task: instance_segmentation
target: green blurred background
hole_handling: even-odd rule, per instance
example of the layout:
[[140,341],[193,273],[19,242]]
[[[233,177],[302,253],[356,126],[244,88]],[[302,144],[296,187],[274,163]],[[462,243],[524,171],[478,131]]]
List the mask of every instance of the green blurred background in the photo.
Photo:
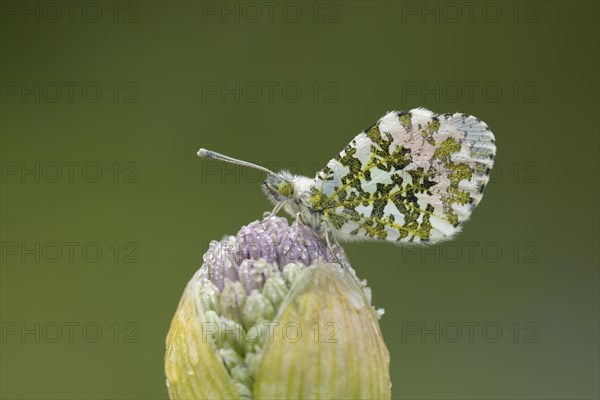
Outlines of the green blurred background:
[[257,218],[270,207],[259,187],[261,178],[257,173],[201,160],[194,153],[202,146],[252,161],[311,176],[360,132],[388,110],[423,106],[438,112],[462,111],[486,120],[498,139],[497,163],[483,202],[456,241],[438,247],[406,250],[383,242],[345,245],[355,270],[372,286],[375,304],[387,311],[380,323],[390,351],[394,399],[485,398],[590,399],[599,397],[599,254],[598,171],[599,127],[599,7],[597,1],[475,2],[313,1],[268,3],[165,1],[47,3],[2,1],[1,32],[1,215],[2,255],[1,278],[1,397],[7,399],[158,399],[167,397],[163,367],[164,341],[179,298],[188,280],[200,266],[207,243]]

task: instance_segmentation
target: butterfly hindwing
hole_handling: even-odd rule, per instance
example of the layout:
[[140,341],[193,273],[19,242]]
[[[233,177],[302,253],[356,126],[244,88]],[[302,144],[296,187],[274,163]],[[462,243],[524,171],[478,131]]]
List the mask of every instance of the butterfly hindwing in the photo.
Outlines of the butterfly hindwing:
[[322,170],[317,175],[309,199],[311,207],[322,214],[334,235],[341,240],[381,239],[406,242],[430,241],[434,242],[450,238],[459,231],[462,223],[468,219],[473,209],[481,201],[483,189],[487,183],[495,154],[494,137],[485,123],[472,116],[459,113],[438,115],[421,107],[407,112],[389,112],[374,125],[356,136],[348,146]]

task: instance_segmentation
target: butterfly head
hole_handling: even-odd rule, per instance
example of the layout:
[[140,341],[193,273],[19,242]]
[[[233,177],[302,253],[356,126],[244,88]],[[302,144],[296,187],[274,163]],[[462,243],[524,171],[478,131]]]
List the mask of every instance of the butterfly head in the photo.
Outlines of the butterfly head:
[[275,203],[286,202],[294,197],[295,189],[293,181],[293,175],[286,171],[282,171],[278,174],[269,174],[265,180],[262,187],[266,195]]

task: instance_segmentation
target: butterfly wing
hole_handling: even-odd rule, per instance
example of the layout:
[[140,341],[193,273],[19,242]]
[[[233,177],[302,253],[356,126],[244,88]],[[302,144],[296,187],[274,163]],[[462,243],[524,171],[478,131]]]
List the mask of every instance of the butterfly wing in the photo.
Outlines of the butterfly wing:
[[494,137],[485,123],[472,116],[459,113],[438,115],[421,107],[407,112],[389,112],[375,124],[355,137],[350,144],[317,175],[308,201],[313,210],[320,212],[336,238],[342,240],[382,239],[401,242],[438,241],[448,239],[458,232],[482,197],[483,190],[488,181],[496,150]]

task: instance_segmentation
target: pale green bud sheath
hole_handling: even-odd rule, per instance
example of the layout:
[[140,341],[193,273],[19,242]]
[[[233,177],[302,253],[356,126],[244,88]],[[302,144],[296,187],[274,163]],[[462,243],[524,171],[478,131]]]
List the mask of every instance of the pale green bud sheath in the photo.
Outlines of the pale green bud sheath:
[[241,228],[236,236],[228,236],[219,242],[213,241],[205,255],[203,264],[187,285],[171,325],[166,344],[165,368],[170,399],[269,399],[302,398],[335,399],[389,399],[391,395],[389,372],[389,355],[380,331],[378,320],[382,312],[374,309],[370,302],[370,291],[365,282],[359,282],[340,246],[328,247],[323,238],[304,225],[294,224],[290,226],[284,218],[273,217],[261,222],[254,222]]

